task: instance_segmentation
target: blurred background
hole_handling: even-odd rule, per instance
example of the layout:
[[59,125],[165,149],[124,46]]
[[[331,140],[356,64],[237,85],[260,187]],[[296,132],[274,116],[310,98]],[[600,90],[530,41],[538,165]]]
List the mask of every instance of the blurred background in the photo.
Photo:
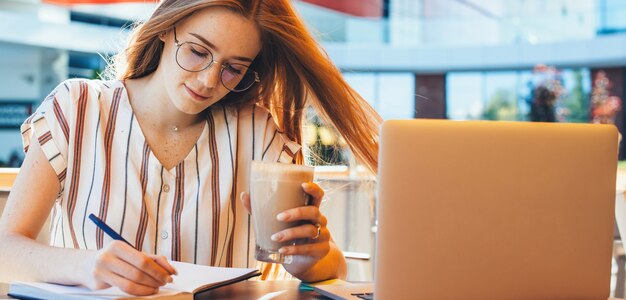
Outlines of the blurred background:
[[[385,119],[436,118],[598,123],[614,124],[623,133],[626,77],[626,1],[618,0],[293,0],[296,8],[335,64],[342,70],[346,79]],[[23,158],[19,126],[58,83],[71,77],[98,78],[106,66],[105,58],[123,48],[132,22],[145,20],[156,6],[156,1],[102,0],[0,0],[0,167],[19,167]],[[323,204],[335,241],[354,259],[362,263],[351,263],[349,280],[371,280],[372,268],[371,261],[375,231],[374,182],[372,177],[360,173],[342,139],[311,112],[305,134],[306,140],[316,160],[312,164],[327,166],[318,168],[317,178],[327,191],[328,201]],[[617,285],[616,295],[624,295],[624,283]],[[626,160],[626,152],[620,147],[620,160]]]
[[[344,73],[345,77],[385,118],[436,118],[613,123],[622,131],[626,57],[626,1],[612,0],[293,0],[296,8],[332,59]],[[18,126],[60,81],[73,77],[97,78],[106,66],[104,58],[120,50],[124,45],[132,22],[147,19],[156,5],[156,1],[102,0],[0,0],[0,142],[0,166],[18,167],[23,157]],[[349,165],[349,154],[343,154],[344,141],[312,115],[306,134],[308,142],[321,158],[317,164]],[[620,159],[626,159],[626,154],[621,150]]]

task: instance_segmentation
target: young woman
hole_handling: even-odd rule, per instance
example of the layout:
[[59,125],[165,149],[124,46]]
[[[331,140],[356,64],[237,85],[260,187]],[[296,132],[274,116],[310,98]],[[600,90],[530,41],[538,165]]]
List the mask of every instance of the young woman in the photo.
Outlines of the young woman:
[[[111,81],[69,80],[59,85],[22,126],[26,157],[12,190],[0,224],[0,263],[4,270],[13,270],[12,279],[24,278],[67,284],[79,284],[92,288],[116,286],[131,294],[145,295],[154,293],[176,273],[166,259],[209,265],[261,268],[264,279],[278,277],[279,265],[256,264],[250,218],[246,210],[249,206],[248,187],[249,167],[252,160],[303,163],[301,130],[304,108],[310,104],[344,136],[357,158],[376,172],[379,116],[359,95],[350,88],[307,31],[288,0],[163,0],[146,23],[136,28],[126,51],[120,54],[113,72],[117,78]],[[294,255],[294,262],[283,266],[290,274],[306,282],[346,276],[346,265],[343,256],[332,240],[319,206],[324,191],[315,183],[306,183],[303,188],[317,204],[286,211],[279,216],[282,221],[303,220],[306,224],[277,233],[275,237],[279,242],[306,238],[308,243],[281,248],[282,253]],[[99,216],[135,247],[108,238],[86,218],[91,213]],[[37,243],[34,239],[52,208],[51,246]]]

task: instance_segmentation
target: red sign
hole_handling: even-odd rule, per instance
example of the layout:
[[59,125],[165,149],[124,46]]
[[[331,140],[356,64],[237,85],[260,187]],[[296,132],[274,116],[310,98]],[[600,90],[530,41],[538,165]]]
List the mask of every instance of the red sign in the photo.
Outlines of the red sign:
[[[383,0],[301,0],[301,1],[324,7],[329,9],[359,17],[369,17],[378,18],[382,17],[383,7]],[[45,3],[63,5],[86,4],[110,4],[117,3],[140,2],[158,2],[158,0],[41,0]]]
[[41,0],[45,3],[52,4],[64,5],[87,4],[111,4],[117,3],[140,2],[158,2],[158,0]]
[[348,14],[359,17],[369,17],[378,18],[382,17],[383,11],[383,0],[301,0],[301,1],[324,7],[329,9]]

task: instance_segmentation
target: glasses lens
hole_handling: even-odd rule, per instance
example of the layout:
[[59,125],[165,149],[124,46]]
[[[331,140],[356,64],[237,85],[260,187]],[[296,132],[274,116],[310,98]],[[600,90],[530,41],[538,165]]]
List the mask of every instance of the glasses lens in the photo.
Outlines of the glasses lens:
[[228,64],[223,68],[221,76],[221,80],[225,87],[232,91],[238,92],[246,90],[251,87],[254,83],[256,78],[255,76],[255,72],[244,65],[240,64]]
[[178,49],[176,53],[176,60],[180,67],[188,71],[196,72],[201,71],[207,67],[213,60],[212,53],[206,48],[200,45],[190,42],[184,42]]

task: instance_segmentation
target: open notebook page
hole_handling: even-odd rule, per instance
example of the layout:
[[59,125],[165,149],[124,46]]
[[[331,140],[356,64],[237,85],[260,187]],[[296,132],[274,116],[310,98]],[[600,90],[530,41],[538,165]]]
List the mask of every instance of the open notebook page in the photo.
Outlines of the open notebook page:
[[[256,269],[240,268],[232,268],[212,267],[179,262],[170,261],[170,263],[178,271],[178,275],[173,276],[173,282],[166,285],[160,288],[159,293],[144,298],[158,297],[177,294],[178,293],[191,293],[219,283],[241,277],[256,272]],[[80,286],[67,286],[54,284],[31,282],[23,282],[18,284],[28,285],[54,294],[65,295],[79,295],[91,298],[116,298],[133,297],[116,287],[114,287],[98,290],[93,290]]]

